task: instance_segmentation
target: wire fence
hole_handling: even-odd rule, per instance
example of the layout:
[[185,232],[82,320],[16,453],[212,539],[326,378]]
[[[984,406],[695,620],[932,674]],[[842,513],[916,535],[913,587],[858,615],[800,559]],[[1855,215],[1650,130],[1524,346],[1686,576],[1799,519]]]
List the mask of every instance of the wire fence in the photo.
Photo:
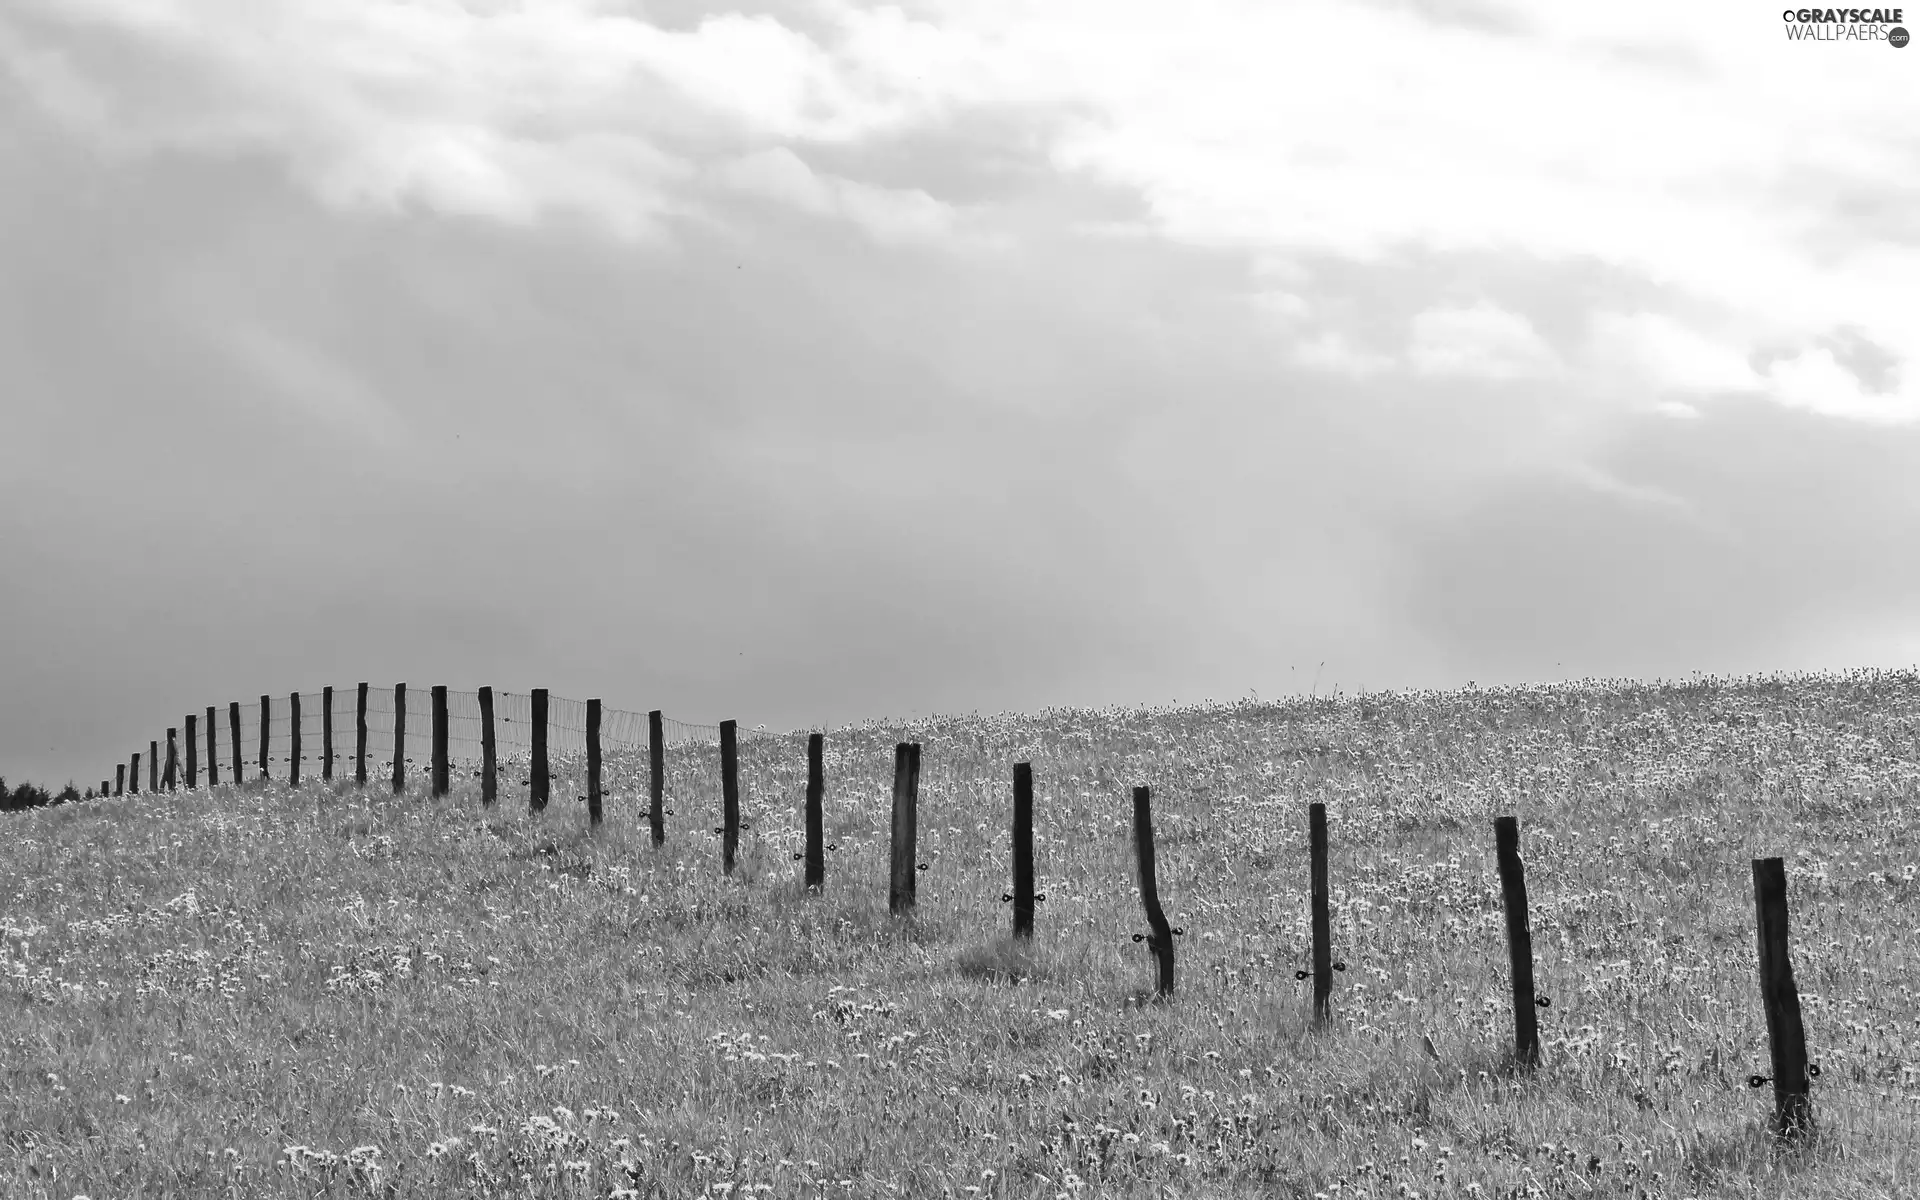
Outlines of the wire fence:
[[[1813,1090],[1822,1127],[1840,1130],[1846,1141],[1920,1151],[1920,948],[1895,939],[1868,963],[1825,942],[1818,905],[1795,916],[1805,1041],[1815,1047]],[[354,779],[361,762],[360,723],[365,722],[364,763],[368,784],[426,780],[435,756],[432,689],[371,688],[345,687],[297,695],[280,696],[223,708],[198,716],[195,777],[188,777],[185,745],[180,746],[179,786],[206,786],[215,768],[222,783],[290,779],[297,761],[302,781]],[[1767,1030],[1703,1020],[1695,1032],[1711,1031],[1709,1051],[1690,1057],[1637,1017],[1644,980],[1631,979],[1628,959],[1616,979],[1603,969],[1588,973],[1581,989],[1552,997],[1561,1033],[1542,1042],[1549,1050],[1592,1056],[1652,1093],[1675,1072],[1714,1070],[1736,1081],[1770,1057]],[[652,718],[659,717],[662,808],[684,805],[683,815],[722,811],[722,726],[602,707],[598,732],[602,800],[630,812],[647,807],[652,794]],[[735,729],[736,776],[742,813],[796,812],[806,793],[808,735],[826,730]],[[1718,890],[1751,886],[1756,855],[1724,838],[1662,836],[1607,851],[1647,855],[1680,868],[1688,887]],[[589,702],[547,694],[544,747],[551,803],[589,801]],[[495,691],[490,693],[497,800],[533,798],[536,763],[535,695]],[[860,736],[829,740],[824,761],[840,795],[857,803],[882,800],[892,764],[884,753],[890,740],[920,736],[910,726],[871,723],[846,730]],[[445,691],[445,758],[451,778],[480,779],[488,731],[481,691]],[[928,759],[921,783],[951,795],[984,784],[990,734],[976,729],[948,740],[959,753]],[[1337,891],[1343,939],[1360,970],[1375,933],[1367,882]],[[1113,763],[1076,762],[1077,733],[1053,731],[1029,745],[1004,747],[1008,754],[1046,755],[1105,784]],[[1584,902],[1580,891],[1561,882],[1550,852],[1529,864],[1537,888],[1530,907],[1541,915]],[[1417,865],[1357,848],[1343,854],[1342,875],[1353,881],[1401,879]],[[126,777],[128,791],[146,790],[168,751],[164,737],[139,750],[141,761]],[[1450,908],[1497,922],[1468,879],[1457,894],[1437,894]],[[1849,865],[1890,883],[1903,868],[1891,855],[1875,863],[1868,847]],[[798,847],[801,830],[784,820],[761,834],[779,852]],[[1666,964],[1671,981],[1729,966],[1704,959]],[[1825,871],[1787,860],[1787,876],[1816,890],[1826,884]],[[1890,979],[1909,1005],[1898,1008],[1864,994]],[[1144,726],[1126,731],[1143,755],[1159,750],[1154,733]],[[1557,835],[1545,821],[1537,837],[1551,845]],[[1363,999],[1356,1012],[1363,1029],[1370,1018]],[[1657,932],[1668,937],[1681,931],[1676,920]],[[1116,731],[1102,729],[1110,754]],[[1005,866],[996,850],[988,865]]]

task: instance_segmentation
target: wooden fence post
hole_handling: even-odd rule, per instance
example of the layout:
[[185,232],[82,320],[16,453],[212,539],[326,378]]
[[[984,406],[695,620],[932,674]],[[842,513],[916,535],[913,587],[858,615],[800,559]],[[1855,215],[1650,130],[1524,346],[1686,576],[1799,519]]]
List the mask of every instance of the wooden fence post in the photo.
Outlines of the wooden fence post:
[[431,794],[436,797],[446,796],[450,792],[449,742],[447,689],[446,685],[433,685],[431,694],[432,714],[432,739]]
[[482,793],[483,805],[491,805],[495,801],[497,793],[497,771],[494,723],[493,694],[490,686],[483,686],[479,691],[482,725]]
[[270,778],[269,763],[270,697],[263,694],[260,699],[260,712],[259,745],[258,749],[260,774],[262,779]]
[[1495,820],[1497,860],[1501,878],[1509,942],[1514,1008],[1516,1061],[1527,1068],[1539,1063],[1538,1030],[1527,895],[1519,849],[1517,817],[1503,816]]
[[823,755],[823,733],[811,733],[808,742],[808,774],[805,798],[804,821],[805,838],[804,863],[805,886],[810,891],[817,893],[824,889],[823,819],[824,776]]
[[1148,935],[1134,935],[1136,941],[1144,939],[1156,956],[1156,997],[1163,1000],[1171,996],[1175,982],[1175,962],[1172,941],[1174,935],[1158,899],[1153,830],[1150,812],[1150,792],[1148,786],[1136,786],[1134,790],[1134,822],[1133,837],[1136,851],[1138,879],[1143,906],[1152,933]]
[[209,706],[206,711],[206,745],[208,776],[208,784],[210,788],[218,786],[219,780],[216,733],[218,711],[216,706]]
[[392,778],[393,793],[398,796],[403,792],[405,784],[405,750],[406,686],[403,682],[395,684]]
[[241,718],[239,702],[230,702],[229,711],[230,741],[230,752],[232,763],[232,777],[235,785],[243,784],[243,748],[241,734]]
[[356,719],[356,785],[362,788],[366,786],[368,778],[366,761],[368,738],[367,709],[369,692],[369,684],[361,681],[358,685]]
[[137,751],[131,755],[130,780],[130,786],[131,794],[138,795],[140,791],[138,784],[139,777],[140,755]]
[[150,740],[150,747],[148,756],[149,776],[149,792],[156,792],[160,791],[159,782],[159,753],[157,740]]
[[298,788],[300,781],[300,768],[302,757],[301,726],[302,722],[299,692],[290,694],[289,725],[290,730],[289,749],[289,787]]
[[185,788],[190,791],[196,789],[198,782],[198,740],[197,717],[191,713],[184,716],[185,726]]
[[599,698],[587,700],[586,720],[588,785],[588,804],[590,827],[597,827],[603,820],[602,800],[602,774],[600,734],[601,730],[602,704]]
[[170,727],[167,731],[167,753],[164,778],[165,789],[169,792],[177,791],[178,771],[177,744],[177,729]]
[[1330,924],[1328,842],[1325,805],[1317,802],[1310,804],[1310,895],[1314,1008],[1315,1027],[1324,1027],[1330,1017],[1330,995],[1333,983],[1330,941]]
[[[1790,956],[1786,878],[1783,858],[1752,859],[1756,911],[1759,978],[1770,1045],[1775,1105],[1774,1131],[1782,1138],[1793,1139],[1813,1133],[1814,1121],[1810,1093],[1810,1073],[1800,1006]],[[1767,1081],[1754,1077],[1756,1085]]]
[[650,710],[649,715],[650,801],[649,815],[652,842],[656,847],[664,843],[664,823],[663,804],[664,782],[664,748],[663,715],[661,710]]
[[127,770],[127,764],[117,764],[114,792],[115,797],[119,797],[125,795],[125,789]]
[[898,915],[916,907],[917,865],[915,859],[917,827],[917,792],[920,747],[919,743],[899,743],[896,747],[896,767],[893,793],[889,903],[890,914]]
[[735,720],[723,720],[719,725],[722,768],[723,811],[723,873],[730,875],[734,869],[738,835],[738,823],[737,726]]
[[109,780],[103,779],[101,782],[98,794],[98,798],[106,798],[109,794]]
[[531,694],[531,745],[530,806],[533,811],[543,811],[549,802],[548,725],[549,694],[546,688],[534,688]]
[[333,687],[323,685],[323,729],[322,780],[328,782],[333,779],[335,755],[333,733]]
[[1014,764],[1013,789],[1012,851],[1013,888],[1010,897],[1013,907],[1013,937],[1032,939],[1035,906],[1033,867],[1032,816],[1032,774],[1030,761]]

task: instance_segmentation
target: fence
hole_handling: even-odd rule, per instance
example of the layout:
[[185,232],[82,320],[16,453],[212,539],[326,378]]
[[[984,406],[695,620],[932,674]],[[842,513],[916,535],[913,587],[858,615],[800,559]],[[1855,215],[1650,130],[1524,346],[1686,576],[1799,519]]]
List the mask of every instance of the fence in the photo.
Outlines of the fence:
[[[587,804],[591,822],[599,825],[604,800],[646,805],[653,843],[663,841],[676,803],[721,813],[722,870],[732,874],[740,832],[740,772],[745,765],[783,794],[804,789],[803,849],[795,852],[811,893],[823,888],[823,732],[739,731],[735,722],[698,724],[534,692],[374,689],[363,685],[228,705],[226,727],[231,780],[346,780],[400,790],[423,773],[434,795],[448,794],[456,769],[480,781],[483,805],[497,802],[503,785],[538,810],[557,798]],[[1903,1063],[1892,1076],[1872,1044],[1874,1032],[1916,1020],[1859,998],[1800,997],[1790,958],[1785,866],[1782,859],[1717,860],[1697,846],[1689,854],[1696,864],[1752,874],[1759,975],[1770,1073],[1747,1076],[1753,1089],[1773,1084],[1773,1131],[1790,1140],[1835,1123],[1859,1141],[1920,1145],[1920,1073]],[[1536,989],[1525,872],[1517,818],[1503,815],[1493,825],[1508,945],[1516,1069],[1529,1071],[1541,1062],[1540,1018],[1554,1000]],[[1312,979],[1313,1025],[1322,1029],[1330,1022],[1335,975],[1347,967],[1333,955],[1326,805],[1313,802],[1308,813],[1310,964],[1295,979]],[[1142,785],[1133,790],[1132,850],[1147,932],[1132,935],[1153,957],[1156,1001],[1170,1003],[1175,989],[1175,939],[1186,933],[1166,918],[1158,895],[1150,791]],[[900,915],[915,908],[917,813],[921,746],[903,741],[895,747],[888,891],[890,913]],[[1013,765],[1011,820],[1012,934],[1033,938],[1037,901],[1033,873],[1033,784],[1031,763]],[[157,738],[148,745],[149,790],[198,787],[197,717],[187,715],[184,747],[169,727],[163,777]],[[208,787],[219,782],[218,709],[209,707],[204,727]],[[139,792],[141,754],[116,767],[113,795]],[[1823,1064],[1808,1058],[1805,1016],[1810,1013],[1830,1039]],[[1568,1047],[1599,1031],[1592,1023],[1546,1041],[1547,1048]]]

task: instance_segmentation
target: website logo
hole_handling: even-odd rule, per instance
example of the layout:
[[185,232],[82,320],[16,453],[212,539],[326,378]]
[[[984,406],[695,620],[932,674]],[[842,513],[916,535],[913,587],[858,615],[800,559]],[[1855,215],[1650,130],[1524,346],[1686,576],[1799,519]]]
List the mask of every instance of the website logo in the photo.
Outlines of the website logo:
[[1901,8],[1860,9],[1856,8],[1804,8],[1784,10],[1782,14],[1788,39],[1792,41],[1823,42],[1884,41],[1896,48],[1904,48],[1910,40],[1909,31],[1902,26],[1904,14]]

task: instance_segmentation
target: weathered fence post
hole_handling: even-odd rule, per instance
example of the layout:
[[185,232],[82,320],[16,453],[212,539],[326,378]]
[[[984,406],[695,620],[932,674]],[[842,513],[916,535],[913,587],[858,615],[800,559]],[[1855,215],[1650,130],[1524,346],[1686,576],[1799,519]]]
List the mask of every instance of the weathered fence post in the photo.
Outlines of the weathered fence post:
[[333,779],[335,758],[333,732],[333,687],[323,686],[322,696],[323,702],[323,751],[322,780],[329,782]]
[[1328,844],[1325,804],[1316,802],[1310,805],[1310,893],[1314,1011],[1315,1026],[1324,1027],[1330,1016],[1330,994],[1333,986],[1330,935]]
[[544,688],[534,688],[531,694],[531,747],[530,806],[533,811],[544,810],[549,801],[548,724],[549,692]]
[[216,735],[217,717],[217,706],[209,706],[206,711],[206,747],[209,788],[217,787],[219,782]]
[[497,778],[496,748],[494,724],[493,694],[490,685],[478,689],[482,723],[482,793],[483,805],[490,805],[496,800]]
[[302,722],[299,692],[290,694],[289,725],[290,730],[289,749],[289,787],[298,788],[300,781],[300,769],[302,757],[301,727]]
[[1013,937],[1032,939],[1035,907],[1033,865],[1032,802],[1032,773],[1030,761],[1013,764],[1012,873]]
[[602,774],[600,733],[601,729],[602,702],[596,698],[587,700],[586,720],[588,787],[588,808],[591,827],[600,825],[603,819],[602,800]]
[[104,798],[109,795],[109,780],[102,779],[97,797]]
[[1519,849],[1517,817],[1505,816],[1495,820],[1497,861],[1502,886],[1510,951],[1514,1012],[1516,1061],[1527,1067],[1537,1065],[1539,1058],[1538,1030],[1527,895]]
[[403,792],[405,784],[405,752],[406,684],[397,682],[394,693],[394,716],[392,778],[393,793],[398,796]]
[[159,778],[159,757],[158,744],[157,740],[150,740],[150,747],[148,756],[149,774],[149,792],[156,792],[160,791]]
[[260,720],[258,753],[260,774],[263,780],[270,777],[269,764],[270,698],[263,694],[260,699]]
[[191,713],[184,716],[185,727],[185,788],[190,791],[198,786],[198,740],[197,717]]
[[138,785],[140,760],[141,756],[137,751],[131,755],[131,761],[129,775],[130,793],[136,795],[141,793]]
[[368,740],[367,710],[369,693],[369,684],[361,681],[358,685],[356,720],[356,785],[362,788],[366,786],[368,778],[366,761]]
[[1782,1138],[1793,1139],[1814,1133],[1814,1121],[1810,1093],[1810,1076],[1801,1011],[1790,956],[1786,876],[1782,857],[1752,860],[1756,912],[1759,978],[1770,1045],[1775,1107],[1774,1131]]
[[656,847],[664,843],[664,822],[663,805],[664,783],[664,746],[663,715],[661,710],[650,710],[649,715],[650,805],[649,815],[652,842]]
[[[1134,790],[1134,820],[1133,839],[1135,843],[1139,889],[1151,932],[1145,939],[1156,956],[1156,996],[1161,999],[1170,998],[1175,986],[1175,960],[1172,942],[1173,932],[1165,916],[1158,896],[1153,833],[1150,811],[1150,792],[1148,786],[1136,786]],[[1135,934],[1136,941],[1144,936]]]
[[920,745],[916,743],[899,743],[896,747],[896,764],[892,811],[889,914],[898,915],[916,907],[917,865],[915,859],[917,827],[917,791]]
[[178,771],[177,742],[177,729],[170,727],[167,731],[167,753],[164,777],[164,786],[167,791],[172,792],[177,790]]
[[447,691],[446,685],[433,685],[431,694],[432,714],[432,739],[431,794],[436,797],[446,796],[450,791],[449,742]]
[[811,733],[808,742],[808,773],[804,809],[805,855],[804,874],[806,888],[816,893],[824,889],[823,818],[824,776],[822,733]]
[[243,783],[243,749],[241,733],[241,715],[239,702],[230,702],[229,713],[230,737],[230,747],[233,782],[237,786]]
[[719,725],[722,772],[723,810],[723,872],[730,875],[734,869],[738,835],[738,797],[737,726],[735,720],[723,720]]
[[124,795],[127,773],[127,764],[117,764],[114,791],[114,796],[119,797]]

